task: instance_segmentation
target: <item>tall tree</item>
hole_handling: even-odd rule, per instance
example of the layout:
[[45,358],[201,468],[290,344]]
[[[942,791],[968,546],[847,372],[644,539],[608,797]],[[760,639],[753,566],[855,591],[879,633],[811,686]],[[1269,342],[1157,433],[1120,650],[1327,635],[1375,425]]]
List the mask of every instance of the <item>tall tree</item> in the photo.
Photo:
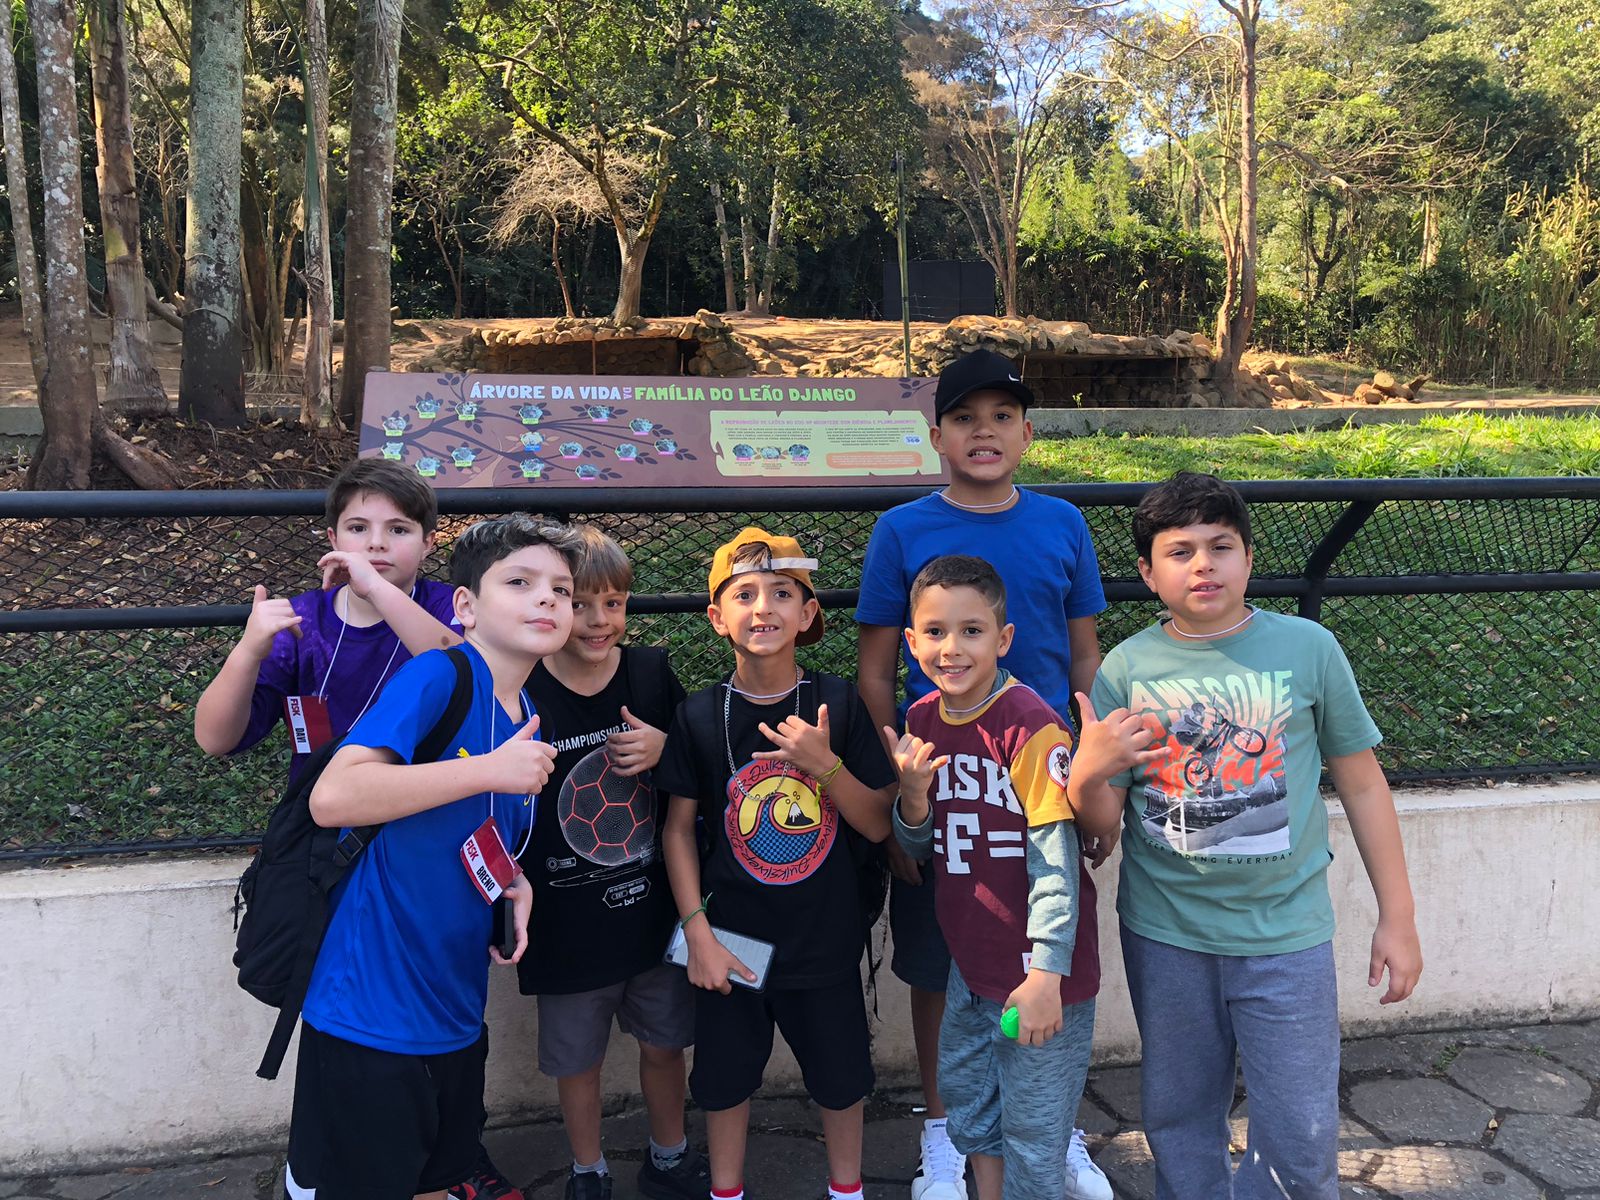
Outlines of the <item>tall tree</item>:
[[244,0],[193,0],[191,32],[190,130],[183,344],[179,408],[189,419],[237,427],[245,423],[241,324],[242,296],[240,221]]
[[43,311],[40,290],[37,254],[33,240],[28,168],[23,139],[16,67],[12,38],[12,22],[8,18],[0,41],[0,120],[3,124],[7,188],[22,320],[36,384],[42,387],[46,367]]
[[[1202,24],[1194,13],[1170,16],[1157,12],[1144,13],[1126,23],[1116,39],[1116,52],[1103,57],[1093,65],[1137,107],[1143,120],[1184,158],[1190,179],[1208,212],[1223,255],[1223,294],[1216,317],[1214,382],[1225,395],[1235,390],[1238,367],[1251,335],[1257,302],[1258,224],[1260,147],[1257,126],[1257,54],[1262,0],[1217,0],[1227,19],[1221,27]],[[1203,103],[1210,127],[1198,136],[1176,125],[1177,114],[1191,115],[1197,103]],[[1191,102],[1172,104],[1174,90],[1181,90]]]
[[304,278],[307,312],[302,400],[300,422],[307,428],[330,430],[338,426],[332,395],[332,273],[329,228],[328,181],[329,98],[328,87],[329,58],[325,0],[306,0],[303,68],[306,104],[305,173],[305,257]]
[[[912,132],[910,91],[901,69],[901,52],[890,7],[881,0],[765,0],[729,5],[715,63],[725,83],[708,103],[712,134],[721,152],[705,165],[708,172],[726,171],[738,200],[744,267],[744,307],[751,312],[769,313],[795,241],[816,243],[851,228],[871,204],[887,201],[889,173],[884,167]],[[723,206],[723,190],[713,173],[713,210]],[[725,213],[718,218],[719,248],[728,231]],[[723,254],[725,289],[732,273],[731,255]]]
[[125,0],[91,0],[89,7],[89,38],[98,163],[97,173],[106,274],[106,296],[112,324],[106,402],[124,416],[160,415],[166,411],[167,398],[153,360],[146,309],[146,282],[140,246],[140,222],[130,104]]
[[351,425],[357,421],[367,372],[389,370],[391,335],[391,250],[399,53],[404,0],[358,0],[352,89],[345,245],[343,360],[340,381],[339,413]]
[[46,369],[40,395],[44,434],[29,467],[26,484],[33,489],[82,489],[88,487],[97,392],[92,363],[81,188],[79,125],[73,46],[78,16],[72,0],[29,0],[27,7],[33,33],[37,76],[41,166],[44,206],[46,288],[49,301],[45,330]]
[[1090,49],[1099,4],[1065,4],[1052,0],[978,0],[965,6],[947,8],[942,25],[928,36],[913,39],[911,80],[927,116],[927,150],[932,182],[965,216],[982,257],[994,268],[1005,314],[1016,317],[1020,227],[1025,206],[1050,142],[1051,124],[1060,107],[1051,102]]
[[[500,195],[489,236],[492,245],[505,246],[524,238],[527,223],[549,223],[551,264],[561,290],[566,316],[578,315],[562,260],[561,238],[564,231],[605,220],[609,215],[608,203],[592,175],[579,166],[556,145],[537,138],[529,151],[518,148],[516,161],[504,164],[517,170]],[[613,193],[635,217],[644,204],[643,183],[647,165],[624,155],[612,155],[607,168],[614,185]]]
[[[539,4],[481,13],[472,26],[481,50],[475,61],[488,83],[530,130],[555,144],[595,180],[606,203],[622,263],[612,319],[619,322],[638,316],[645,258],[678,173],[679,143],[696,132],[696,104],[720,81],[710,62],[728,0],[614,0],[601,6],[586,0],[541,0]],[[646,162],[645,203],[637,216],[631,213],[609,166],[613,155],[634,155]]]

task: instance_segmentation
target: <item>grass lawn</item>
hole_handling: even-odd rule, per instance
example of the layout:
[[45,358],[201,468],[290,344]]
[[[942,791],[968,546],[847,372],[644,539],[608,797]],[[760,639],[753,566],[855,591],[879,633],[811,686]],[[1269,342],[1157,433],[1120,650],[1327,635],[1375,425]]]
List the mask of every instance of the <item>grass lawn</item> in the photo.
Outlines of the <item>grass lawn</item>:
[[1132,482],[1158,480],[1180,469],[1212,471],[1231,479],[1278,479],[1600,475],[1600,417],[1491,417],[1474,413],[1424,418],[1420,424],[1349,426],[1339,430],[1277,434],[1255,433],[1223,438],[1100,435],[1078,438],[1038,438],[1030,449],[1018,478],[1024,482]]
[[[154,630],[125,633],[17,634],[0,639],[0,848],[241,834],[260,829],[279,789],[287,756],[281,730],[251,753],[226,763],[204,757],[192,741],[193,703],[236,636],[234,630]],[[1500,763],[1551,764],[1596,758],[1600,739],[1600,646],[1594,636],[1595,594],[1567,593],[1330,599],[1323,620],[1341,637],[1386,740],[1380,756],[1391,770],[1415,773]],[[1018,478],[1025,482],[1156,480],[1180,468],[1215,470],[1233,479],[1567,475],[1600,473],[1600,420],[1589,418],[1492,418],[1464,415],[1429,419],[1419,426],[1372,426],[1329,432],[1221,439],[1100,437],[1035,441]],[[1600,503],[1552,500],[1389,505],[1379,510],[1334,568],[1340,574],[1571,569],[1600,571]],[[709,550],[748,521],[797,524],[773,513],[605,520],[633,553],[640,592],[693,592],[702,588]],[[1256,575],[1296,575],[1342,504],[1259,505],[1256,509]],[[702,687],[728,668],[727,654],[698,615],[634,617],[633,634],[641,642],[669,645],[685,686]],[[807,515],[800,530],[823,554],[829,586],[854,587],[874,514]],[[1126,508],[1085,509],[1107,577],[1134,576]],[[848,612],[832,612],[826,641],[803,654],[809,664],[854,675],[854,631]],[[1153,601],[1116,603],[1101,619],[1102,644],[1110,647],[1154,618]]]

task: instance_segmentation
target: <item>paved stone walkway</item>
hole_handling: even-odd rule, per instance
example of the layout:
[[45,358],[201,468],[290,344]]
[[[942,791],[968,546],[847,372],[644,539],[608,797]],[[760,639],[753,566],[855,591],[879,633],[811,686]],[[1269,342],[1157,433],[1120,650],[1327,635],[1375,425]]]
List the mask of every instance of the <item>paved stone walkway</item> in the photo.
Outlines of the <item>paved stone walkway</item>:
[[[1341,1191],[1345,1199],[1398,1197],[1446,1200],[1600,1200],[1600,1025],[1594,1022],[1389,1036],[1346,1041],[1342,1061]],[[171,1166],[136,1165],[108,1173],[0,1179],[2,1200],[279,1200],[281,1159],[258,1154]],[[748,1174],[753,1200],[818,1200],[826,1180],[826,1162],[813,1111],[799,1098],[772,1098],[755,1103]],[[1140,1122],[1137,1066],[1094,1070],[1080,1116],[1095,1157],[1125,1200],[1149,1200],[1153,1195],[1153,1169]],[[877,1093],[869,1104],[865,1137],[866,1200],[908,1200],[907,1182],[916,1169],[919,1122],[914,1091],[890,1088]],[[532,1200],[560,1200],[568,1159],[559,1123],[546,1121],[490,1131],[487,1142],[495,1160]],[[616,1180],[615,1200],[635,1200],[634,1176],[648,1130],[641,1111],[629,1109],[607,1119],[605,1137]],[[1249,1114],[1242,1089],[1232,1122],[1237,1145],[1245,1142]]]

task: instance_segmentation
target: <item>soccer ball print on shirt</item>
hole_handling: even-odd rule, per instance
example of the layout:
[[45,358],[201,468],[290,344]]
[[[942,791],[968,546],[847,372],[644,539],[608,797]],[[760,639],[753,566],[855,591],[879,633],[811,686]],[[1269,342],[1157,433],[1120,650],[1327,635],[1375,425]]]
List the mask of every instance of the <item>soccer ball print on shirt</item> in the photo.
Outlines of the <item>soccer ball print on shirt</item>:
[[1292,707],[1289,671],[1135,682],[1131,688],[1130,710],[1142,713],[1170,755],[1146,769],[1141,827],[1154,843],[1184,854],[1252,856],[1279,854],[1291,850],[1283,738]]
[[589,862],[605,867],[616,867],[650,858],[655,844],[656,822],[655,792],[649,772],[623,777],[602,746],[584,757],[572,769],[559,792],[557,817],[566,841],[574,851]]
[[760,760],[746,764],[729,780],[724,818],[726,836],[735,859],[755,879],[766,884],[789,885],[810,877],[826,858],[837,833],[838,812],[809,775],[780,760]]

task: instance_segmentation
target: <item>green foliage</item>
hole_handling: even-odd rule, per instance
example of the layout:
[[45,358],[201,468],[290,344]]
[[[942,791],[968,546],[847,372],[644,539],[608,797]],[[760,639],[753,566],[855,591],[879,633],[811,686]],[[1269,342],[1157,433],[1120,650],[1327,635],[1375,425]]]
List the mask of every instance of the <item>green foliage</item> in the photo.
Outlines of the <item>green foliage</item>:
[[1095,328],[1137,334],[1170,332],[1173,328],[1208,329],[1214,317],[1222,286],[1221,258],[1214,244],[1202,236],[1144,224],[1135,218],[1125,218],[1113,226],[1057,224],[1044,244],[1029,244],[1019,275],[1019,300],[1024,311],[1046,319],[1086,320]]

